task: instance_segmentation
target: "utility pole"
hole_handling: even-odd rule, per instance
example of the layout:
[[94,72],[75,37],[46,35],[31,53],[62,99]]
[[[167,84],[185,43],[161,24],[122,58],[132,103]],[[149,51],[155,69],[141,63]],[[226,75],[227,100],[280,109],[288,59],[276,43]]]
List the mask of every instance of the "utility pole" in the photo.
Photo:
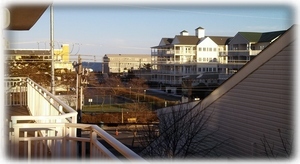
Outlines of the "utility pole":
[[120,58],[121,54],[119,54],[119,65],[118,72],[118,76],[120,76]]
[[82,65],[80,56],[78,56],[78,62],[76,66],[78,68],[76,69],[77,75],[77,87],[76,91],[77,97],[77,109],[76,109],[78,113],[77,122],[77,123],[81,123],[81,119],[82,107],[82,71],[83,73],[82,69]]
[[[81,59],[79,54],[78,57],[78,64],[77,62],[73,62],[73,67],[74,67],[77,74],[76,94],[76,98],[77,98],[76,102],[77,118],[77,123],[81,123],[82,105],[82,72],[83,74]],[[77,143],[78,149],[78,155],[81,156],[81,143],[79,142]],[[77,128],[76,135],[77,137],[81,137],[81,129]]]
[[54,74],[54,29],[53,12],[53,5],[50,5],[50,44],[51,60],[51,92],[54,96],[55,94],[55,90],[54,86],[55,84],[54,79],[55,81]]

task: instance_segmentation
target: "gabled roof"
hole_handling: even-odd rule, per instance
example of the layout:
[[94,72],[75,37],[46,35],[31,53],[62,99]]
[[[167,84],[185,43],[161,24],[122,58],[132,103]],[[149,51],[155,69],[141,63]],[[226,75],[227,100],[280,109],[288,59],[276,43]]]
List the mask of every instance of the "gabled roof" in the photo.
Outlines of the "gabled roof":
[[197,44],[199,40],[199,38],[195,36],[188,36],[176,35],[172,43],[173,44],[174,44],[174,40],[176,40],[176,39],[180,42],[175,44],[179,45],[197,45]]
[[233,37],[218,36],[207,36],[212,40],[218,45],[227,45],[229,42]]
[[172,43],[173,39],[174,38],[162,38],[162,41],[167,45]]
[[264,33],[254,32],[238,32],[239,36],[240,35],[250,42],[254,42],[258,43],[263,42],[272,42],[272,40],[278,37],[283,34],[283,33],[287,31],[285,30],[281,31],[265,32]]
[[278,31],[270,32],[262,33],[261,37],[258,42],[270,42],[274,39],[280,36],[286,32],[286,30],[282,30],[284,31]]
[[238,32],[239,36],[240,35],[250,42],[258,42],[261,37],[262,33],[254,32]]

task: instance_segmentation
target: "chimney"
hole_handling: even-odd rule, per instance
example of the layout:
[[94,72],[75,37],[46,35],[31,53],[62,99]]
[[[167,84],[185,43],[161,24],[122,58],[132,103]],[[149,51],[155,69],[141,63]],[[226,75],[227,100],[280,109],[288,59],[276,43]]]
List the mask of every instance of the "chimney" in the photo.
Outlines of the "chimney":
[[205,36],[205,32],[204,28],[200,27],[199,27],[195,29],[195,34],[199,39],[204,37]]
[[184,30],[180,32],[180,35],[183,36],[188,36],[188,34],[189,36],[188,31]]

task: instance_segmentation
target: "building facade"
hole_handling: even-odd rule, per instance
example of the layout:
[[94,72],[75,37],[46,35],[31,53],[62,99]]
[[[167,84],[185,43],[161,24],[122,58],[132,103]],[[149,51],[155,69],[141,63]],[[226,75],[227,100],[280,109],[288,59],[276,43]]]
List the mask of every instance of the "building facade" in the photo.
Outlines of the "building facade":
[[146,64],[151,64],[151,58],[150,54],[105,54],[105,55],[103,58],[103,67],[104,65],[103,73],[107,73],[123,74],[127,74],[128,70],[138,70],[144,68]]
[[271,43],[283,34],[286,31],[278,31],[261,33],[253,32],[238,32],[234,37],[220,36],[205,36],[205,30],[201,27],[195,28],[195,35],[190,35],[185,29],[173,38],[162,38],[158,46],[151,47],[151,54],[152,74],[151,81],[154,81],[166,86],[166,90],[171,90],[176,94],[176,89],[182,85],[183,79],[189,78],[193,80],[192,85],[197,85],[200,80],[196,78],[201,76],[203,74],[218,74],[218,83],[220,84],[226,80],[240,69],[244,65],[252,59]]
[[[6,49],[5,52],[5,57],[6,61],[15,61],[15,62],[19,61],[30,62],[51,62],[51,51],[48,49]],[[54,65],[55,69],[69,69],[69,70],[73,69],[72,62],[70,62],[70,56],[69,45],[67,44],[62,44],[60,49],[54,49]]]
[[[167,90],[172,90],[173,93],[175,93],[177,88],[181,86],[184,78],[195,77],[204,73],[208,73],[215,74],[219,72],[218,64],[219,62],[220,51],[227,50],[227,44],[230,37],[205,36],[205,29],[201,27],[195,28],[195,35],[191,35],[185,30],[181,32],[173,38],[162,38],[158,46],[152,47],[151,48],[152,77],[151,80],[167,86]],[[222,58],[221,61],[223,62],[227,60]]]

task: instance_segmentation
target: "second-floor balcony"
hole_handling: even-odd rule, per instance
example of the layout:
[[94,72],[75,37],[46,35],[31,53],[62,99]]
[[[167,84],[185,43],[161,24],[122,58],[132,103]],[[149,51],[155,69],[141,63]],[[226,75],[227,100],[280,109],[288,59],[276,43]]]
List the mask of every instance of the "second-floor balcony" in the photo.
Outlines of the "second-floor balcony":
[[219,52],[219,56],[254,56],[260,53],[263,50],[229,50],[227,51],[221,51]]
[[178,55],[194,55],[196,54],[196,50],[158,50],[156,51],[152,51],[151,54],[153,56],[163,56]]

